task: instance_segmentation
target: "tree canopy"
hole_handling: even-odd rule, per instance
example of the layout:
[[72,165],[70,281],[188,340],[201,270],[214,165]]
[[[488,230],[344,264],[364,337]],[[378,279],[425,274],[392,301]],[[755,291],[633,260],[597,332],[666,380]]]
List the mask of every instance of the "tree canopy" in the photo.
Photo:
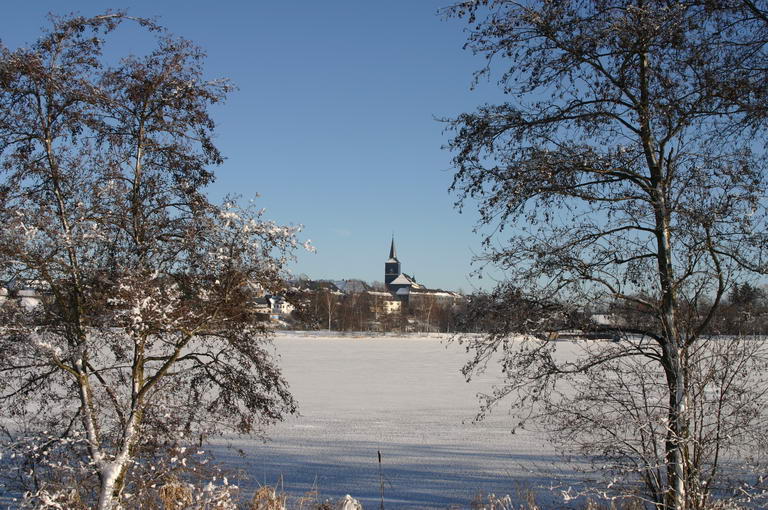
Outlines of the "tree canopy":
[[[5,431],[9,438],[40,437],[19,480],[32,495],[73,506],[73,492],[81,503],[106,510],[124,504],[155,464],[147,461],[169,455],[170,447],[225,431],[257,433],[296,408],[267,343],[266,327],[248,304],[260,293],[280,289],[283,267],[297,245],[297,227],[285,227],[263,219],[259,211],[230,202],[213,205],[203,193],[222,157],[215,145],[211,106],[224,100],[231,86],[226,80],[207,80],[203,74],[204,52],[189,41],[171,35],[151,21],[116,12],[93,17],[53,17],[51,27],[32,47],[0,50],[0,276],[38,290],[43,302],[31,311],[5,301],[0,338],[0,406],[12,421]],[[155,36],[155,47],[147,54],[109,62],[101,52],[114,31],[129,22]],[[67,444],[62,457],[54,457],[55,444]]]
[[[503,267],[506,277],[491,297],[496,309],[506,304],[509,318],[483,339],[465,338],[476,354],[466,371],[480,367],[499,349],[507,381],[488,403],[513,394],[518,405],[544,401],[566,374],[584,373],[629,357],[639,357],[663,374],[665,400],[664,429],[659,461],[666,469],[653,491],[655,504],[669,508],[701,507],[704,489],[691,454],[691,422],[694,352],[731,286],[768,269],[765,196],[766,184],[764,134],[766,59],[764,9],[749,2],[674,2],[647,0],[504,1],[458,2],[445,13],[467,20],[468,48],[487,59],[475,79],[496,79],[510,100],[502,104],[486,105],[449,121],[455,172],[452,189],[458,196],[458,207],[478,201],[479,229],[487,231],[485,261]],[[633,329],[624,326],[625,341],[586,355],[575,364],[561,365],[551,356],[555,346],[547,333],[557,328],[590,327],[577,312],[586,305],[618,301],[643,309],[650,320]],[[508,340],[512,334],[530,334],[528,349]],[[651,462],[645,474],[657,467]]]

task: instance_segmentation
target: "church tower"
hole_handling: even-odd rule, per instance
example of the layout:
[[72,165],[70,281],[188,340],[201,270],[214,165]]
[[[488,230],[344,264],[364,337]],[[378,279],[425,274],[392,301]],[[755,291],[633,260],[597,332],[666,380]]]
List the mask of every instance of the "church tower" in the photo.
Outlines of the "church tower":
[[394,236],[392,239],[389,257],[385,264],[385,276],[384,281],[385,285],[389,288],[389,284],[399,276],[401,272],[400,265],[400,261],[397,259],[395,246],[394,243]]

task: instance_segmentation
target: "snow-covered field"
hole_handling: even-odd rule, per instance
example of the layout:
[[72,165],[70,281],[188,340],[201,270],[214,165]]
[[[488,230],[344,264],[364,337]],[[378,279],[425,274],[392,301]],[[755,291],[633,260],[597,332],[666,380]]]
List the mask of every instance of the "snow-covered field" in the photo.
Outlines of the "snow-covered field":
[[[478,408],[477,393],[489,390],[495,377],[490,373],[466,383],[459,369],[468,357],[461,347],[438,337],[337,337],[281,333],[274,339],[281,366],[300,407],[300,416],[291,418],[271,430],[269,443],[239,439],[218,444],[216,457],[231,466],[241,468],[250,478],[240,485],[250,492],[261,484],[283,484],[287,492],[297,497],[316,489],[323,498],[338,498],[349,492],[368,508],[378,508],[380,492],[377,451],[382,453],[385,508],[466,508],[477,491],[514,495],[547,482],[549,471],[568,478],[571,473],[539,434],[527,431],[509,432],[513,417],[501,409],[481,423],[472,423]],[[238,456],[235,449],[243,449],[245,457]]]
[[[540,434],[527,430],[510,431],[516,418],[501,408],[478,424],[473,421],[478,409],[477,394],[489,391],[497,377],[496,367],[467,383],[459,370],[469,357],[462,347],[439,336],[373,337],[281,332],[273,340],[280,366],[300,407],[300,413],[268,430],[269,442],[239,437],[220,439],[213,446],[215,458],[228,469],[242,473],[237,482],[247,498],[261,485],[277,485],[294,499],[315,492],[319,500],[338,499],[349,493],[362,502],[367,509],[379,508],[381,479],[384,483],[384,501],[386,509],[447,508],[466,508],[478,493],[508,494],[522,500],[524,491],[534,490],[540,503],[561,502],[557,490],[544,490],[555,477],[566,482],[579,476],[557,455]],[[573,356],[578,346],[562,341],[558,355]],[[9,496],[0,494],[0,508],[16,508]],[[379,476],[378,451],[383,457]]]

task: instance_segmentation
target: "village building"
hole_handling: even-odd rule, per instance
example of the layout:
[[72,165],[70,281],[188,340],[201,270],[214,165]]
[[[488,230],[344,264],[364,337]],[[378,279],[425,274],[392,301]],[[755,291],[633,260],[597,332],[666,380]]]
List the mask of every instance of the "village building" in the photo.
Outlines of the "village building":
[[269,300],[271,307],[271,318],[275,321],[288,316],[292,313],[295,308],[292,304],[287,301],[284,296],[278,295],[269,296]]
[[272,307],[271,303],[267,297],[263,296],[255,299],[251,302],[251,306],[254,313],[265,316],[271,315],[272,311]]
[[3,284],[4,286],[0,287],[0,305],[7,303],[13,302],[19,305],[26,311],[31,311],[41,305],[43,300],[46,295],[50,294],[48,285],[43,282],[37,281],[24,281],[17,279],[11,279]]
[[383,316],[400,313],[402,309],[402,301],[395,298],[390,292],[374,291],[366,291],[366,293],[371,299],[371,310],[376,318]]

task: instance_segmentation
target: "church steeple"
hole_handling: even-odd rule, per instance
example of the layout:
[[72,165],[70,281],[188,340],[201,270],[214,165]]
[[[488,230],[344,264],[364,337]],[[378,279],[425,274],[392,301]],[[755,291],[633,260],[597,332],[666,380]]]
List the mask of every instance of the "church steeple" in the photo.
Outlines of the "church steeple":
[[394,242],[394,235],[392,238],[390,250],[389,259],[397,261],[397,257],[396,250]]
[[399,276],[401,272],[400,267],[400,262],[397,258],[396,250],[394,242],[394,235],[391,242],[389,257],[385,264],[385,274],[384,281],[388,288],[389,284]]

